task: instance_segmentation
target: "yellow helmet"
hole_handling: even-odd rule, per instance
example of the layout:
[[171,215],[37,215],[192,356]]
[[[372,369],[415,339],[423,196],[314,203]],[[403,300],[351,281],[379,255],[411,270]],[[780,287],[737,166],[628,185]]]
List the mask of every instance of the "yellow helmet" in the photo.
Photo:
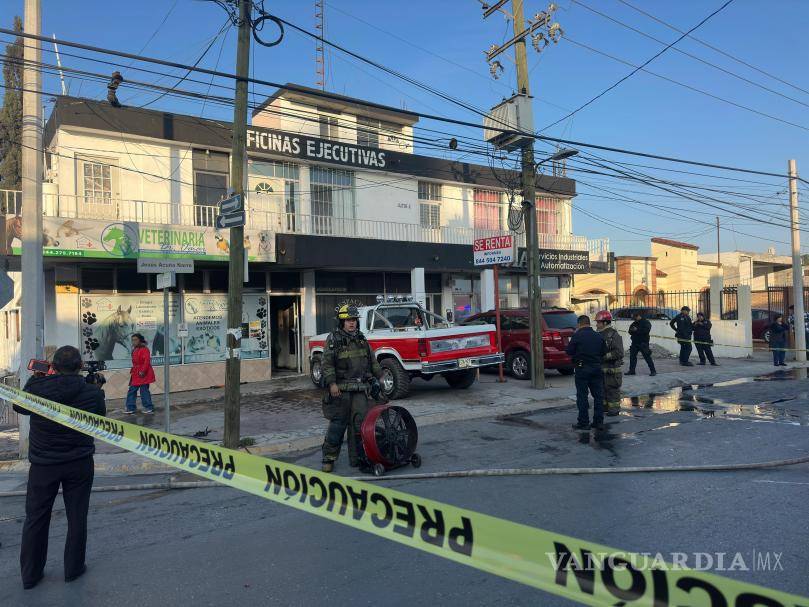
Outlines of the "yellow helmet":
[[337,316],[338,320],[359,319],[359,313],[357,307],[353,305],[345,304],[338,309],[338,314]]

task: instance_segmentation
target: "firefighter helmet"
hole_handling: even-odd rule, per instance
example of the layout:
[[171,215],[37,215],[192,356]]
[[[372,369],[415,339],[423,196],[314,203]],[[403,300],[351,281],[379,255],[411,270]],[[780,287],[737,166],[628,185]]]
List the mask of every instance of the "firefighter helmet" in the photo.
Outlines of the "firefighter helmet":
[[338,310],[338,314],[337,316],[338,320],[359,319],[359,311],[355,305],[343,304]]
[[598,322],[612,322],[613,318],[609,310],[603,310],[596,313],[595,320]]

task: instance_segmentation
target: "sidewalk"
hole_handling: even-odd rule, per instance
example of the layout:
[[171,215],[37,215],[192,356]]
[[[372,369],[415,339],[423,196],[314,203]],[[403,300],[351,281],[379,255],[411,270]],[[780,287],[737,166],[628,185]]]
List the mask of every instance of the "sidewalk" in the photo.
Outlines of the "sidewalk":
[[[419,427],[572,405],[575,395],[574,379],[549,371],[546,377],[548,388],[541,391],[532,390],[529,382],[506,377],[506,383],[498,383],[496,373],[482,373],[479,382],[466,390],[452,390],[440,376],[430,381],[414,380],[409,398],[394,403],[406,407],[415,418]],[[305,375],[243,385],[242,391],[241,436],[255,442],[244,449],[250,453],[275,456],[313,448],[321,445],[326,423],[321,414],[321,391],[315,388]],[[639,362],[639,375],[623,378],[623,396],[662,392],[676,386],[714,383],[769,373],[775,370],[767,353],[757,354],[754,359],[721,359],[719,367],[704,366],[680,367],[675,359],[657,359],[658,376],[650,377],[643,361]],[[191,437],[196,434],[200,440],[222,443],[224,390],[214,388],[172,394],[171,432]],[[140,474],[172,471],[171,467],[130,453],[97,440],[96,471],[100,474]],[[124,415],[122,399],[108,401],[108,417],[158,429],[163,429],[162,399],[155,397],[156,414],[147,416],[139,412],[133,416]],[[19,472],[27,469],[27,461],[0,461],[0,472]]]

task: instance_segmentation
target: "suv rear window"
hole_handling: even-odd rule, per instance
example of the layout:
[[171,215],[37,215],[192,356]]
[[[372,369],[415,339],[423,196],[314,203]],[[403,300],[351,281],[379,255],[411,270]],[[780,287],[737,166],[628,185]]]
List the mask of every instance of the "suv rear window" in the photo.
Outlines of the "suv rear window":
[[553,313],[547,313],[543,314],[543,318],[549,329],[577,329],[577,315],[573,312],[563,312],[559,313],[555,312]]

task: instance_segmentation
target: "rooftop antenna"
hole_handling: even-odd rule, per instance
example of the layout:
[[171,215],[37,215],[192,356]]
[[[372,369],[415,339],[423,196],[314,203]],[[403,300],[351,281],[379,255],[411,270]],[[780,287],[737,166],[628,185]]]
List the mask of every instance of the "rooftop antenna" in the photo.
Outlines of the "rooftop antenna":
[[325,92],[326,80],[326,70],[324,45],[323,38],[325,31],[325,13],[323,0],[315,0],[315,18],[316,20],[315,29],[319,31],[319,38],[316,42],[316,52],[315,56],[316,70],[316,80],[315,85]]
[[60,58],[58,47],[56,42],[56,38],[55,33],[52,34],[54,50],[60,77],[62,95],[68,95],[68,88],[66,84]]

